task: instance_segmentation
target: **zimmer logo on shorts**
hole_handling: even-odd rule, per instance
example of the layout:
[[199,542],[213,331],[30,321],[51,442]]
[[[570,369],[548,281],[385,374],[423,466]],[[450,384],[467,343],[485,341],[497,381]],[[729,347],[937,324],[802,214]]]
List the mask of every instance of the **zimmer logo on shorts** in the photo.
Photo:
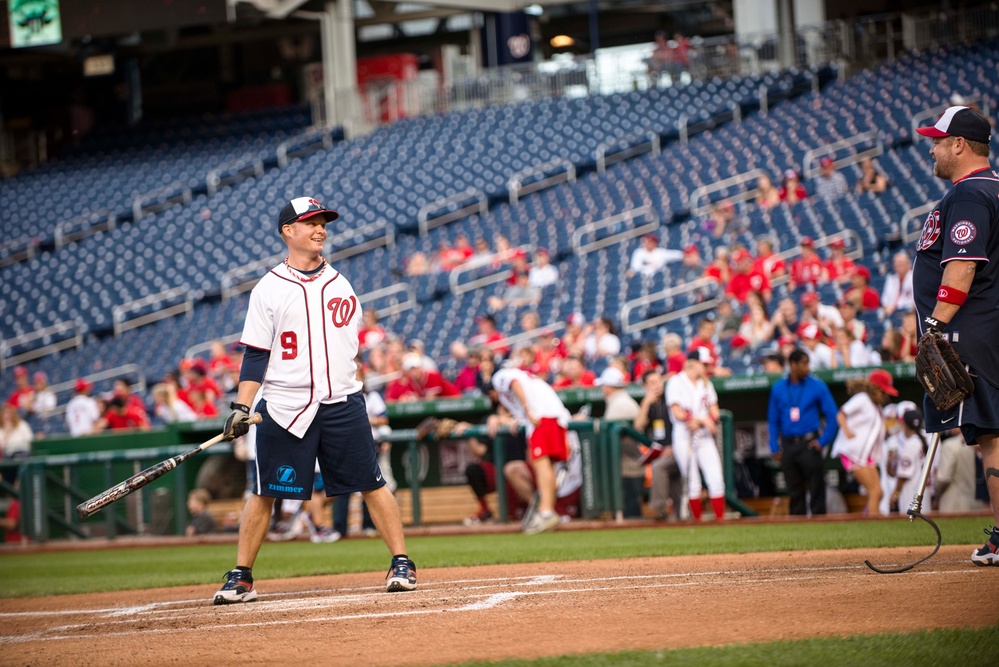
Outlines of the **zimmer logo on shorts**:
[[297,486],[292,486],[297,478],[297,474],[294,468],[290,466],[282,466],[277,470],[276,479],[281,484],[268,484],[268,489],[274,491],[292,493],[301,493],[305,487]]

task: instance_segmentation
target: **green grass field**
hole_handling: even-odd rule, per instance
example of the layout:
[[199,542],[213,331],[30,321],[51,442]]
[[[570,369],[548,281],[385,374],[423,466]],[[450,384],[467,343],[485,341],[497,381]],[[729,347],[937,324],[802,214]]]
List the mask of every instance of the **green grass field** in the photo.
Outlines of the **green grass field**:
[[[926,524],[902,520],[882,521],[710,525],[657,528],[563,531],[526,538],[520,534],[489,534],[462,536],[414,537],[407,539],[409,553],[420,567],[448,567],[492,564],[776,551],[790,551],[925,545],[928,552],[936,538]],[[202,545],[72,551],[30,554],[0,554],[0,598],[95,592],[213,583],[234,565],[235,544]],[[254,569],[260,578],[279,578],[372,571],[388,565],[387,553],[381,540],[365,539],[318,545],[306,542],[265,543]],[[988,523],[985,517],[939,519],[944,544],[983,542],[982,529]]]

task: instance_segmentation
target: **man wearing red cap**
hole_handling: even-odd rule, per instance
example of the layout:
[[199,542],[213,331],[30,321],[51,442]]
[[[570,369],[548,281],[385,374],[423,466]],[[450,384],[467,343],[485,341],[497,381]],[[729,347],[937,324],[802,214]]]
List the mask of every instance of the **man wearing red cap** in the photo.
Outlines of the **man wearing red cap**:
[[801,255],[792,261],[790,269],[790,277],[792,290],[800,286],[809,285],[815,286],[826,280],[825,271],[820,258],[816,252],[813,239],[806,236],[801,239],[800,243]]
[[94,432],[96,423],[100,420],[101,412],[96,400],[89,395],[93,385],[85,379],[81,378],[75,382],[75,396],[67,403],[65,419],[70,433],[73,437],[92,434]]
[[828,201],[834,200],[846,195],[850,191],[845,178],[842,173],[836,171],[834,160],[827,156],[820,159],[820,173],[815,180],[815,193],[817,198]]
[[16,366],[13,372],[15,380],[15,388],[8,397],[6,403],[14,407],[23,415],[27,414],[30,410],[34,390],[30,382],[28,370],[23,366]]
[[774,251],[774,243],[768,236],[760,236],[756,242],[756,247],[757,253],[754,262],[754,269],[771,279],[785,275],[786,271],[786,267],[784,262]]
[[871,277],[870,269],[862,265],[856,265],[854,269],[851,278],[852,287],[844,294],[844,299],[850,302],[861,312],[874,312],[880,307],[880,294],[869,285]]
[[845,241],[841,238],[836,238],[831,241],[829,245],[830,251],[830,256],[824,264],[827,279],[834,282],[842,283],[850,281],[855,264],[853,260],[846,256],[845,249]]
[[927,216],[917,245],[913,273],[913,290],[921,336],[946,336],[973,378],[974,390],[970,396],[948,411],[939,411],[928,396],[924,401],[925,431],[935,433],[958,427],[968,444],[979,445],[995,523],[988,542],[970,556],[978,565],[999,565],[999,345],[995,345],[995,333],[999,328],[999,311],[996,307],[996,297],[999,292],[999,178],[989,164],[991,125],[980,114],[965,106],[950,106],[934,125],[916,130],[933,141],[929,154],[934,158],[934,175],[954,184]]
[[734,297],[741,303],[745,303],[750,292],[758,292],[765,302],[769,303],[772,297],[772,290],[767,276],[754,268],[753,258],[747,249],[740,248],[733,253],[733,259],[736,269],[726,288],[726,293]]

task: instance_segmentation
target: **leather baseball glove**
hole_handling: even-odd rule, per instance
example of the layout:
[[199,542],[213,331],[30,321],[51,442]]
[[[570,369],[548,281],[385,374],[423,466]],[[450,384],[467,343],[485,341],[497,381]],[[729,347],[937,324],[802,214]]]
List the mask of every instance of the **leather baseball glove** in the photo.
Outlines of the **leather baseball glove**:
[[951,345],[937,329],[928,329],[918,342],[917,354],[915,362],[917,378],[938,410],[945,411],[951,409],[970,395],[974,388],[973,382],[964,365]]
[[431,416],[424,419],[416,426],[415,433],[417,441],[422,441],[432,434],[439,440],[447,439],[454,431],[458,423],[456,420],[448,418],[440,419]]

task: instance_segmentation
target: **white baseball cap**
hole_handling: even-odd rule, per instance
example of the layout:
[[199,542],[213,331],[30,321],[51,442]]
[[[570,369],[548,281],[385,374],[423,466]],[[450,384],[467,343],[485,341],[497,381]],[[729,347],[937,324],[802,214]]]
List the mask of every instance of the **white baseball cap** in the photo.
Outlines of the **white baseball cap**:
[[624,375],[620,370],[614,367],[607,367],[594,382],[595,386],[623,387],[627,385]]

